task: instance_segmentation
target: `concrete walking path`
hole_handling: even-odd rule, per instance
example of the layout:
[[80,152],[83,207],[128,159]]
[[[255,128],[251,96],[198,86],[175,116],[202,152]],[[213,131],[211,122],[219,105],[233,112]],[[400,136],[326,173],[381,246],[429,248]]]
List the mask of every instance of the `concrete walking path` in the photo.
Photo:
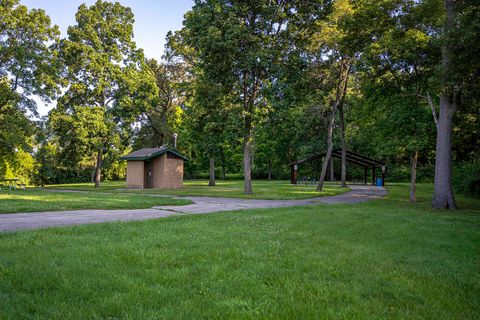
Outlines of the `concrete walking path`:
[[153,219],[182,214],[202,214],[225,211],[230,211],[261,208],[270,208],[322,204],[352,204],[380,198],[387,195],[387,190],[383,188],[370,186],[351,186],[351,191],[339,195],[300,200],[266,200],[210,197],[180,197],[194,202],[194,203],[182,206],[160,206],[149,209],[109,210],[84,210],[62,211],[4,214],[0,214],[0,231],[12,231],[52,227],[120,221],[129,221]]

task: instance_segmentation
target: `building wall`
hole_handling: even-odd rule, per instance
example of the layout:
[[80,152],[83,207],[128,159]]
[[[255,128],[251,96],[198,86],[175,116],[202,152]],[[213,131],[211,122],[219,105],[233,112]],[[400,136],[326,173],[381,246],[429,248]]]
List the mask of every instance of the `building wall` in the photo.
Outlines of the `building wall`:
[[171,157],[167,156],[167,154],[163,154],[153,160],[153,188],[159,188],[170,189],[181,188],[183,185],[183,166],[184,162],[181,158]]
[[127,188],[136,189],[143,189],[144,187],[145,180],[144,167],[144,161],[134,161],[130,160],[132,161],[127,161]]

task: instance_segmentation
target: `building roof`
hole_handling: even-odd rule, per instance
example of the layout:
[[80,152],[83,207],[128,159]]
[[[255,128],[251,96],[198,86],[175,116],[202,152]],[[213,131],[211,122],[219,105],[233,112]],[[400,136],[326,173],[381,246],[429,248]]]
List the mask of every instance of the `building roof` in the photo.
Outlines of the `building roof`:
[[[376,160],[354,152],[346,150],[346,158],[347,162],[354,163],[364,167],[381,166],[386,164],[381,161]],[[325,155],[325,153],[319,153],[310,156],[304,159],[294,161],[290,165],[301,164],[306,163],[306,162],[315,160],[323,158]],[[336,149],[332,151],[331,156],[337,158],[341,158],[341,149]]]
[[145,148],[137,150],[131,153],[121,157],[120,160],[147,160],[161,155],[165,153],[170,153],[181,158],[186,161],[188,161],[187,157],[183,155],[175,149],[170,148],[166,147],[162,147],[158,148]]

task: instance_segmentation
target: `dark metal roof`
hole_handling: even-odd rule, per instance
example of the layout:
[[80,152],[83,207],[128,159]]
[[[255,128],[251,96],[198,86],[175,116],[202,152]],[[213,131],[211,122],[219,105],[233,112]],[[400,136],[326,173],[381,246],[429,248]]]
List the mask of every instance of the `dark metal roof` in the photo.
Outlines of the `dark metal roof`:
[[[384,165],[384,162],[373,159],[370,158],[351,151],[347,150],[346,154],[346,158],[347,162],[349,162],[368,167],[376,166],[380,166]],[[290,164],[301,164],[318,159],[325,157],[325,153],[319,153],[310,156],[304,159],[298,160]],[[336,149],[332,151],[332,157],[337,158],[341,158],[341,149]]]
[[183,155],[175,149],[173,149],[166,147],[162,147],[158,148],[145,148],[138,150],[126,155],[121,157],[120,160],[147,160],[161,155],[165,153],[170,153],[181,158],[186,161],[188,161],[187,157]]

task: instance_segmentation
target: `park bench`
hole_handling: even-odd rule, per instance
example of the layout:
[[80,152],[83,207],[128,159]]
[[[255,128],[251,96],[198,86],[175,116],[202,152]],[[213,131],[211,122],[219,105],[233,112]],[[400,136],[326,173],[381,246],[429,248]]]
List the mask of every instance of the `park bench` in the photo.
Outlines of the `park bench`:
[[0,179],[0,191],[7,188],[10,190],[15,190],[18,188],[25,190],[26,188],[26,184],[22,183],[18,183],[19,179],[20,178],[12,178],[8,179]]

